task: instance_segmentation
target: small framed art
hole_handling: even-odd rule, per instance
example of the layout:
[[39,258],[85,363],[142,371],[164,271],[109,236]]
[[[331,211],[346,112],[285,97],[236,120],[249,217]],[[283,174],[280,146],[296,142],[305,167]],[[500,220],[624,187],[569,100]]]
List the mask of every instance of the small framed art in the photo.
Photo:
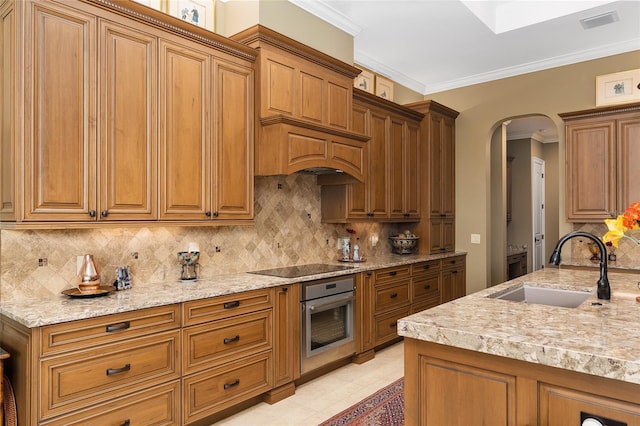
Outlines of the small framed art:
[[375,81],[375,93],[376,95],[385,99],[393,101],[393,82],[390,80],[382,77],[376,76]]
[[214,32],[215,12],[215,0],[168,0],[169,5],[168,10],[169,14],[192,24],[209,30]]
[[596,77],[596,106],[626,103],[640,101],[640,69],[636,69]]
[[368,71],[364,70],[354,79],[354,87],[365,91],[369,93],[374,93],[374,74]]

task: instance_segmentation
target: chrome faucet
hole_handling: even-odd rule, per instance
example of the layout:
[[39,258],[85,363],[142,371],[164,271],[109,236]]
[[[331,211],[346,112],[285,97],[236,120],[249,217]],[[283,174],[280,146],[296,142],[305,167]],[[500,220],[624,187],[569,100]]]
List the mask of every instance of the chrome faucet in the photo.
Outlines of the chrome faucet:
[[606,300],[610,300],[611,296],[611,291],[607,273],[607,254],[605,245],[601,240],[592,234],[580,231],[576,231],[567,234],[559,240],[553,252],[549,261],[552,264],[558,266],[561,261],[560,251],[565,242],[574,237],[584,237],[593,241],[598,246],[600,253],[600,263],[599,267],[600,273],[600,277],[597,283],[597,295],[598,299]]

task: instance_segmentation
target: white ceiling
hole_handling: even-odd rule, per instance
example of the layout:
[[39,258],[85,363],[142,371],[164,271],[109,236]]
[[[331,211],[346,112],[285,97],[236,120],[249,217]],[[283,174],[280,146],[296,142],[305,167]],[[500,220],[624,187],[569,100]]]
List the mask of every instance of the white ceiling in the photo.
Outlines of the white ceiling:
[[[354,36],[354,62],[424,95],[465,86],[640,49],[640,0],[621,1],[539,0],[488,1],[484,0],[461,1],[457,0],[288,0],[293,3]],[[508,134],[536,133],[542,142],[558,141],[555,126],[548,127],[552,120],[535,117],[525,121],[515,120],[508,128]],[[615,22],[585,30],[580,20],[610,13],[617,14]]]

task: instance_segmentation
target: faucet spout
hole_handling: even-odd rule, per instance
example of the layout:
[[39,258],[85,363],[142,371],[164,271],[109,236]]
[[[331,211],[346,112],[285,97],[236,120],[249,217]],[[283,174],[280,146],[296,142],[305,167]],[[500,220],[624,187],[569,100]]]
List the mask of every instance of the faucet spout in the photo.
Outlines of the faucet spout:
[[559,240],[550,258],[549,262],[554,265],[559,265],[561,261],[561,257],[560,252],[565,242],[574,237],[583,237],[591,240],[598,246],[600,253],[600,263],[599,267],[600,277],[597,283],[597,298],[603,300],[610,300],[611,296],[611,291],[608,279],[607,256],[606,247],[600,239],[590,233],[580,231],[576,231],[567,234]]

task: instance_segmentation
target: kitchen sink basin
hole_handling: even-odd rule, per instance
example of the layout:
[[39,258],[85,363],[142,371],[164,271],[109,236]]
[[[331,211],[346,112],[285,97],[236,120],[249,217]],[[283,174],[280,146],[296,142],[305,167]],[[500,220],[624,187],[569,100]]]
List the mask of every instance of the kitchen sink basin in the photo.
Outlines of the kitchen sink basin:
[[525,284],[505,291],[493,294],[487,297],[517,302],[522,302],[530,304],[538,304],[571,308],[577,307],[594,294],[590,291],[586,291],[563,289],[558,288],[540,287]]

